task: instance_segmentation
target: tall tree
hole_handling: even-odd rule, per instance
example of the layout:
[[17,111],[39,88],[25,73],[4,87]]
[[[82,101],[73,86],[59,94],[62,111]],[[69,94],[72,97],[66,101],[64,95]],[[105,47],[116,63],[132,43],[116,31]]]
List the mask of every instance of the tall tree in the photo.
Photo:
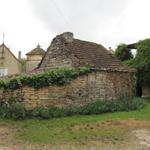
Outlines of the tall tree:
[[142,40],[136,43],[138,44],[136,44],[137,52],[135,58],[130,60],[126,62],[126,64],[135,68],[136,68],[137,71],[136,74],[137,79],[136,84],[136,95],[138,96],[142,96],[142,86],[146,84],[146,85],[150,85],[150,39],[144,39],[146,40]]
[[150,85],[150,39],[144,39],[146,40],[142,40],[137,43],[137,54],[133,62],[133,67],[134,65],[135,69],[136,67],[139,73],[139,80],[141,83],[142,84],[149,83]]
[[129,66],[133,67],[137,70],[136,75],[137,79],[136,84],[136,92],[137,96],[142,96],[142,86],[146,84],[146,85],[150,85],[150,39],[144,39],[146,40],[142,40],[138,42],[137,42],[136,46],[137,52],[135,58],[133,58],[133,55],[132,55],[130,50],[128,49],[126,44],[120,44],[117,48],[115,54],[115,56],[119,58],[125,64]]
[[119,44],[116,49],[115,52],[115,56],[122,61],[125,61],[133,58],[133,56],[130,49],[128,49],[126,44]]

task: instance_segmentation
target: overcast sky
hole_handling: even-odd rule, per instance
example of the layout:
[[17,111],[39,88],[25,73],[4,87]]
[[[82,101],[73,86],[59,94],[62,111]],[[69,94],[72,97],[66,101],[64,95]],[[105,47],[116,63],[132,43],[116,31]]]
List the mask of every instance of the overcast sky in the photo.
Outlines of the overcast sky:
[[81,39],[95,42],[100,43],[106,47],[106,48],[110,47],[114,48],[120,43],[130,43],[135,42],[141,39],[150,38],[150,0],[0,0],[0,43],[4,42],[3,41],[3,32],[5,35],[5,43],[11,50],[16,55],[19,50],[22,50],[23,55],[32,49],[35,48],[38,43],[46,50],[50,43],[52,39],[58,34],[68,31],[73,32],[75,37]]

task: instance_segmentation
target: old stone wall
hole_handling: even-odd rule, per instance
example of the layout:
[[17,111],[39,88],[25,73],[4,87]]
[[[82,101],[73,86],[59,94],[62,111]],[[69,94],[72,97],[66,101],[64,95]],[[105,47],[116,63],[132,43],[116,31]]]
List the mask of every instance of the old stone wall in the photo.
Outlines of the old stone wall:
[[83,75],[72,81],[68,84],[63,86],[51,86],[38,89],[36,89],[29,87],[22,87],[21,89],[15,90],[10,90],[0,89],[0,100],[3,101],[8,101],[12,99],[13,98],[25,104],[26,107],[34,107],[39,105],[50,106],[48,105],[60,107],[77,106],[84,105],[84,104],[98,100],[109,100],[114,99],[112,100],[118,99],[121,97],[128,97],[132,96],[133,85],[132,82],[132,76],[130,73],[124,72],[99,71],[98,71],[90,73],[87,75]]

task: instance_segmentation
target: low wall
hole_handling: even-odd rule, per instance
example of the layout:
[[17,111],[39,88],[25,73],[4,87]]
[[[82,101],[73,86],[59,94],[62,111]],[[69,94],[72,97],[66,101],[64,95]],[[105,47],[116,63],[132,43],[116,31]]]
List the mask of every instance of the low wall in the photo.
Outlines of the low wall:
[[48,106],[48,105],[60,107],[77,106],[86,104],[87,103],[95,101],[99,99],[106,100],[117,99],[124,96],[124,97],[128,97],[132,96],[133,92],[133,82],[132,78],[133,78],[131,74],[126,72],[119,72],[101,71],[97,71],[95,72],[89,73],[88,75],[84,75],[80,76],[69,83],[69,84],[61,86],[55,86],[55,85],[38,89],[36,89],[29,87],[23,87],[19,89],[15,90],[12,90],[0,89],[0,101],[8,101],[12,99],[13,98],[20,102],[22,102],[27,107],[33,108],[34,107],[38,105],[41,105]]

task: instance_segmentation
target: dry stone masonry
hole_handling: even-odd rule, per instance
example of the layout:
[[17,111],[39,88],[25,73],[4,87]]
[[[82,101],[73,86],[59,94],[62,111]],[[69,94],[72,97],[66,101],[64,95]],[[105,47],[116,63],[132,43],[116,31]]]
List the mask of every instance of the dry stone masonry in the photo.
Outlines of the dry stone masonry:
[[92,67],[93,72],[86,75],[82,75],[72,81],[68,85],[58,86],[55,85],[38,89],[36,89],[29,87],[22,87],[17,90],[12,90],[0,89],[0,101],[8,101],[14,98],[24,104],[27,108],[32,108],[39,105],[48,106],[66,107],[83,105],[97,100],[114,100],[119,99],[125,97],[129,97],[133,96],[134,84],[133,85],[134,74],[134,70],[129,68],[124,67],[118,59],[114,58],[102,45],[90,42],[78,40],[73,38],[73,34],[68,32],[57,36],[53,40],[37,69],[35,72],[39,72],[56,68],[65,67],[73,67],[77,68],[83,66],[88,66]]
[[132,79],[128,72],[119,72],[101,71],[97,71],[95,72],[87,74],[89,75],[84,75],[77,78],[67,85],[59,86],[51,86],[38,89],[36,89],[29,87],[22,87],[21,89],[13,90],[7,90],[1,89],[0,92],[0,100],[3,101],[8,101],[12,99],[13,98],[18,101],[19,101],[24,104],[25,104],[26,107],[31,108],[41,105],[46,106],[68,107],[73,106],[78,106],[83,105],[87,103],[93,102],[97,100],[115,100],[124,97],[131,97],[133,93],[132,92],[133,88],[134,88],[132,84]]

